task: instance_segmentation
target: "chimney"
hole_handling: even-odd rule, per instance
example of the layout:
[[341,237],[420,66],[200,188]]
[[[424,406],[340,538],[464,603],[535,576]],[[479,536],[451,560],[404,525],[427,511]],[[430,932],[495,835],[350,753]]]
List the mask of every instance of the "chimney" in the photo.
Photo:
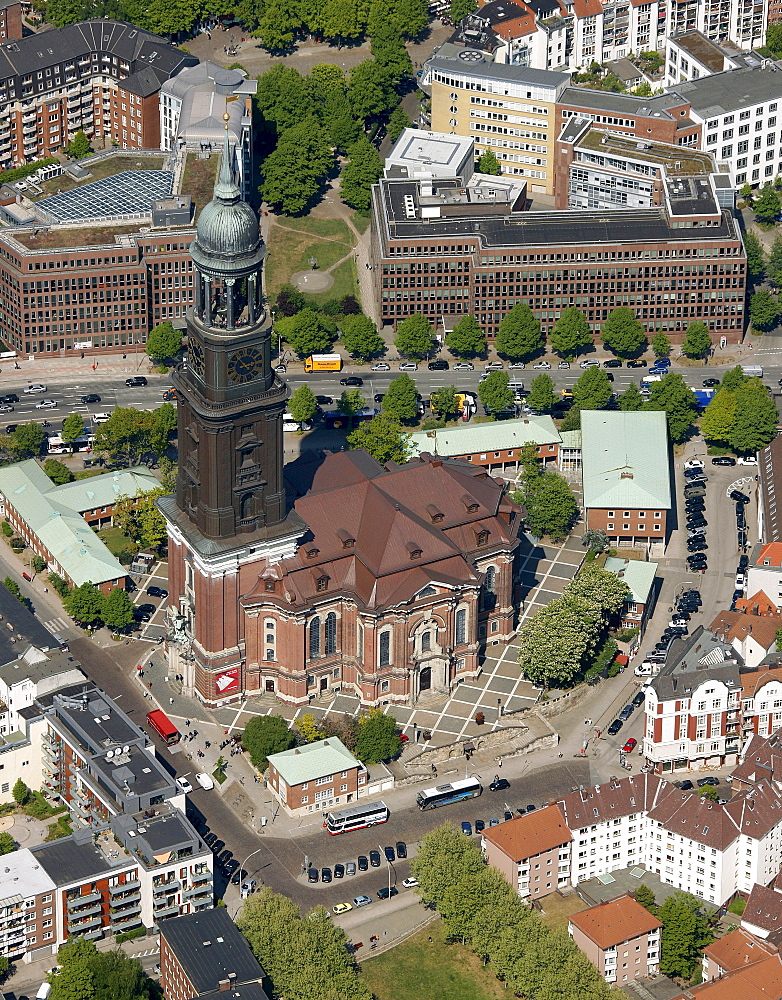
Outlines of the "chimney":
[[225,991],[229,990],[231,986],[231,982],[229,978],[225,978],[218,981],[218,991]]

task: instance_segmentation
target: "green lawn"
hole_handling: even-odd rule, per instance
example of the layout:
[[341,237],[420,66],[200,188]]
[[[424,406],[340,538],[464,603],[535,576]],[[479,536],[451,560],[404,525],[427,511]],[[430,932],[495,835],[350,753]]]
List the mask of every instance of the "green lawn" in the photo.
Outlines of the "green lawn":
[[[354,234],[343,220],[337,219],[322,219],[307,217],[290,219],[285,218],[277,220],[271,229],[266,266],[266,284],[268,297],[273,298],[282,286],[289,283],[293,274],[310,269],[309,258],[314,257],[320,270],[325,270],[343,260],[331,273],[334,278],[334,285],[326,291],[312,296],[316,303],[321,304],[331,299],[338,299],[348,294],[357,294],[357,285],[355,263],[351,252],[355,244]],[[355,222],[359,230],[366,220],[356,218]]]
[[[379,1000],[487,1000],[509,996],[494,976],[482,966],[481,960],[469,949],[457,944],[445,944],[441,922],[437,921],[398,946],[374,958],[362,957],[361,968],[367,985]],[[369,945],[366,941],[360,955]]]
[[120,554],[129,550],[135,550],[139,547],[126,535],[118,528],[118,527],[113,526],[100,529],[98,535],[112,554],[118,557]]

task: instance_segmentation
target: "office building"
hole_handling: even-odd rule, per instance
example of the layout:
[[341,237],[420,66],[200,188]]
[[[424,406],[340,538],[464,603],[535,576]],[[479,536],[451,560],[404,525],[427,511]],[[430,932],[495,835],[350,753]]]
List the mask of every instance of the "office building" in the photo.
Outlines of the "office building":
[[269,767],[265,774],[266,786],[285,811],[292,816],[307,814],[326,805],[342,806],[354,803],[362,795],[367,795],[368,771],[345,747],[337,737],[330,738],[269,755],[268,759]]

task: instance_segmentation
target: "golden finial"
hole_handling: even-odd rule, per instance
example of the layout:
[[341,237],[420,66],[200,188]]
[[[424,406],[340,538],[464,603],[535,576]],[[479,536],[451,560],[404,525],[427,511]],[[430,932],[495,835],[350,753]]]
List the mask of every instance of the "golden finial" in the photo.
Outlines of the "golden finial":
[[224,127],[227,131],[229,126],[228,124],[230,120],[230,115],[228,111],[226,110],[223,115],[223,119],[225,123]]

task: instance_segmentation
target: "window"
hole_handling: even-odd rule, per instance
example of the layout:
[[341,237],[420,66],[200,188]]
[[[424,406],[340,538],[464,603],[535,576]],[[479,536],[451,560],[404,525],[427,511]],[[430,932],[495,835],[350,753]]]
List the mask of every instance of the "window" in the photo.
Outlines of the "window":
[[311,620],[309,628],[309,654],[310,658],[320,657],[321,651],[320,632],[321,622],[317,616]]
[[429,652],[431,649],[431,631],[427,631],[421,634],[421,652]]
[[456,616],[455,640],[457,646],[466,643],[466,621],[467,613],[466,609],[458,609]]
[[379,639],[379,666],[386,666],[390,664],[390,644],[391,634],[388,630],[380,634]]
[[335,653],[337,648],[337,617],[334,612],[330,612],[326,617],[325,624],[325,655],[330,655]]
[[496,571],[494,566],[489,566],[485,574],[482,592],[482,602],[484,611],[490,611],[496,606],[496,596],[495,592],[496,580]]

